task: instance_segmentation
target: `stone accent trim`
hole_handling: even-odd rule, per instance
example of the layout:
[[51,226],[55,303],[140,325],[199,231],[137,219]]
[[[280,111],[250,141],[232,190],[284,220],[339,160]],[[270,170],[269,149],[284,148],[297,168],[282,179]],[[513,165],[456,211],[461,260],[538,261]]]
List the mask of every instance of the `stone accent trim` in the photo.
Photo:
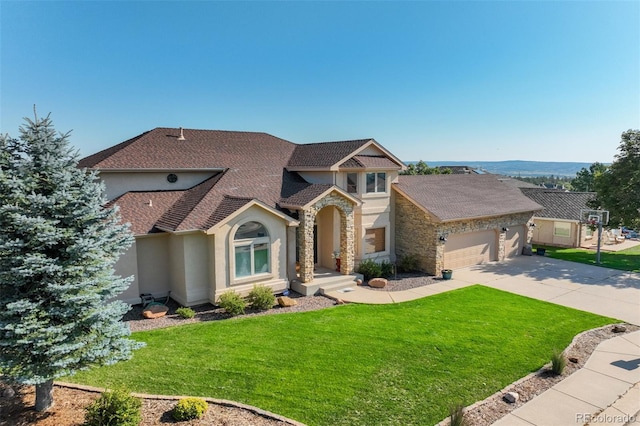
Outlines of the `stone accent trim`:
[[299,211],[299,218],[300,224],[298,228],[300,273],[300,280],[305,283],[313,281],[314,259],[313,239],[314,239],[313,231],[316,214],[322,209],[327,206],[334,206],[338,210],[340,217],[340,238],[341,274],[348,275],[354,271],[355,247],[355,227],[354,210],[355,204],[350,200],[342,196],[337,192],[334,191],[319,200],[311,206],[304,210]]
[[532,220],[533,212],[518,213],[506,215],[448,222],[440,222],[433,216],[417,206],[401,194],[397,193],[395,198],[396,250],[396,256],[399,261],[405,256],[415,256],[420,270],[433,275],[440,275],[444,265],[445,242],[439,240],[440,236],[489,230],[493,230],[497,233],[498,241],[497,253],[498,261],[503,261],[505,257],[505,248],[506,232],[502,231],[503,227],[520,226],[525,225],[527,229],[526,244],[531,244],[532,230],[527,226]]

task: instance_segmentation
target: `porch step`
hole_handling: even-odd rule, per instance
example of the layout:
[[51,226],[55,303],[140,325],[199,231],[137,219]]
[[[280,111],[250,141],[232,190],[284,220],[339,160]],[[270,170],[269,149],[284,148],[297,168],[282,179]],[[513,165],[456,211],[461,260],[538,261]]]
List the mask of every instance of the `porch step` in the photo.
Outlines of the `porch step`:
[[319,278],[315,278],[312,282],[306,283],[302,283],[296,280],[291,282],[291,289],[306,296],[312,295],[323,294],[330,291],[334,291],[350,287],[357,286],[356,279],[363,279],[361,274],[354,273],[350,275],[338,275]]

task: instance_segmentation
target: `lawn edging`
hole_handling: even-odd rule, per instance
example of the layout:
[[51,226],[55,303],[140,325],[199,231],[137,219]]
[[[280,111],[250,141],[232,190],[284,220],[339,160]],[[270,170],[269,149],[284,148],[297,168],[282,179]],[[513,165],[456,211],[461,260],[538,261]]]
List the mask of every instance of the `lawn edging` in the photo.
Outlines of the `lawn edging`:
[[[242,409],[268,419],[282,422],[294,426],[308,426],[305,424],[297,421],[269,411],[261,409],[257,407],[235,401],[205,397],[196,397],[210,403],[222,406]],[[61,387],[96,393],[102,393],[108,389],[103,388],[65,382],[54,381],[54,385]],[[191,398],[191,396],[179,396],[157,395],[131,392],[131,395],[137,398],[152,400],[173,400],[177,401],[186,398]]]
[[[497,398],[501,399],[509,390],[529,380],[541,375],[550,369],[551,363],[550,361],[539,369],[515,381],[498,391],[484,399],[476,402],[464,408],[465,413],[470,412],[484,405],[493,399]],[[603,331],[616,325],[624,325],[628,328],[625,332],[612,334],[609,338],[602,341],[601,343],[615,337],[636,331],[640,327],[631,324],[620,321],[620,322],[608,324],[603,326],[584,331],[574,336],[569,345],[565,348],[563,352],[569,352],[579,339],[586,334],[602,330]],[[507,409],[500,417],[504,417],[512,411],[524,405],[529,401],[519,404],[510,404],[506,405]],[[433,426],[450,426],[450,417],[448,416]],[[565,380],[576,372],[584,368],[584,364],[577,369],[565,375],[560,382]],[[535,396],[538,396],[555,386],[558,383],[549,383],[548,387],[542,390]],[[631,384],[630,388],[635,386]],[[589,358],[592,356],[589,353]],[[589,359],[587,358],[584,363]]]

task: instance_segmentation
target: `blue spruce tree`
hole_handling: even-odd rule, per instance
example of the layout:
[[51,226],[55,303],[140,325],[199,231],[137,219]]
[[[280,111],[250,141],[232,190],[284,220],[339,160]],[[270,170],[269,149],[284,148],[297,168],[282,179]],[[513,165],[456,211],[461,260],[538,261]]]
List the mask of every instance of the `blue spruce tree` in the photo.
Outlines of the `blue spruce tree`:
[[131,280],[114,275],[113,265],[133,241],[127,225],[122,225],[116,208],[105,208],[104,186],[98,181],[96,174],[77,168],[77,152],[68,144],[68,134],[57,134],[49,117],[40,120],[36,115],[35,121],[27,119],[18,139],[0,135],[0,374],[15,382],[36,385],[36,411],[46,411],[53,403],[53,380],[98,365],[111,364],[130,358],[133,350],[142,345],[128,338],[130,331],[121,319],[130,306],[112,299],[129,286]]

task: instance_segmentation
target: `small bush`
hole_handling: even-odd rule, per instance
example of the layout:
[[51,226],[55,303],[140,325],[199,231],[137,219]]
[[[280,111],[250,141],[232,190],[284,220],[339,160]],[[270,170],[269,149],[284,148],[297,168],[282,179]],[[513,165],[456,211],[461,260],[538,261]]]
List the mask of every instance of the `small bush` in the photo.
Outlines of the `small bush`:
[[560,352],[556,350],[553,352],[551,360],[552,364],[551,370],[554,374],[559,375],[563,373],[566,366],[566,358],[564,352]]
[[238,294],[233,291],[229,291],[221,295],[219,299],[218,305],[224,309],[227,313],[234,316],[237,315],[244,314],[245,310],[246,304],[243,298]]
[[386,261],[382,261],[380,264],[381,270],[381,277],[384,278],[389,278],[393,276],[394,274],[394,265],[391,263]]
[[249,306],[253,309],[263,311],[271,309],[275,303],[276,299],[271,289],[267,287],[263,286],[254,286],[253,290],[249,294],[247,299],[248,299]]
[[198,398],[185,398],[178,401],[172,412],[173,418],[178,421],[192,420],[201,418],[207,410],[208,406],[207,402],[205,400]]
[[450,420],[450,426],[468,426],[469,424],[467,420],[464,416],[464,406],[459,403],[454,405],[449,408]]
[[180,307],[176,309],[176,314],[182,318],[187,319],[193,318],[195,316],[195,312],[192,308],[186,307]]
[[142,420],[141,411],[141,400],[131,396],[126,390],[121,389],[117,390],[103,392],[99,398],[85,408],[85,426],[138,426]]
[[413,254],[402,256],[398,262],[398,272],[414,272],[418,270],[418,260],[417,256]]
[[380,265],[376,262],[370,259],[368,259],[361,262],[358,268],[357,272],[363,275],[366,282],[372,278],[381,277],[382,275],[382,269]]

